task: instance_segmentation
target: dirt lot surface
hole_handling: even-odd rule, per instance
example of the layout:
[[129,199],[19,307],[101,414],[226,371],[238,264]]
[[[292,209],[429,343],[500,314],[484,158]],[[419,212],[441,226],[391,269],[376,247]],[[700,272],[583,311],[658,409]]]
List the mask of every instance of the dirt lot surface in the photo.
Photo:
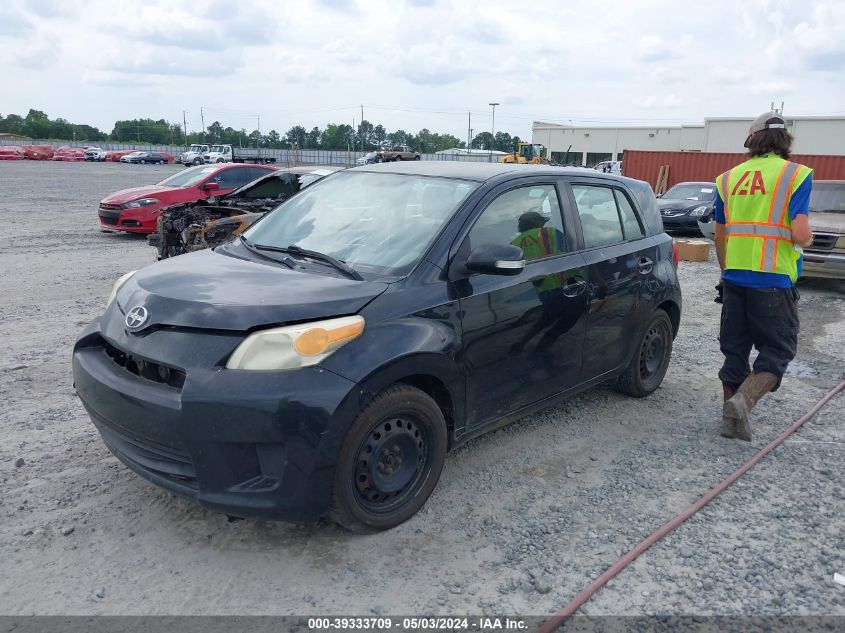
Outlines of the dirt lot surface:
[[[754,417],[755,442],[748,444],[719,438],[718,307],[712,300],[718,270],[715,261],[680,264],[685,306],[671,366],[663,386],[649,398],[634,401],[601,386],[453,451],[433,497],[416,517],[389,533],[358,537],[330,524],[298,525],[252,521],[233,522],[160,490],[127,470],[106,449],[73,392],[70,360],[71,346],[84,324],[99,315],[113,282],[123,273],[154,261],[153,250],[140,238],[98,231],[96,202],[116,189],[159,181],[177,167],[58,163],[0,162],[0,213],[7,229],[0,246],[0,337],[5,344],[0,360],[0,480],[0,611],[10,614],[552,614],[623,553],[745,461],[841,380],[845,363],[845,286],[838,282],[802,283],[800,352],[780,391],[763,400]],[[845,588],[832,582],[834,572],[845,573],[845,396],[840,396],[788,441],[699,514],[645,554],[582,609],[589,614],[845,614]]]

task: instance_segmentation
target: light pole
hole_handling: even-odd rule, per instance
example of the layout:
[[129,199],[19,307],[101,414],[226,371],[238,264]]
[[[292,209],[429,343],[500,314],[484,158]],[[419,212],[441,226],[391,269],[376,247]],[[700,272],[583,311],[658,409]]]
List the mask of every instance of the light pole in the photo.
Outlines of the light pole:
[[492,155],[493,147],[493,143],[495,136],[495,107],[500,104],[497,102],[492,102],[488,104],[492,107],[492,115],[491,134],[490,157],[490,163],[492,161],[493,153]]

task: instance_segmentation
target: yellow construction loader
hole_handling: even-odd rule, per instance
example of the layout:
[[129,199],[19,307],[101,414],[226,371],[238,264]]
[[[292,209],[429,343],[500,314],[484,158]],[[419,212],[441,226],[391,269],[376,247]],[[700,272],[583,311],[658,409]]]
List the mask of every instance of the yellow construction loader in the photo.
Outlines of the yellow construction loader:
[[507,154],[500,159],[500,163],[540,164],[549,164],[549,160],[546,157],[546,147],[540,144],[533,144],[519,141],[516,150],[511,154]]

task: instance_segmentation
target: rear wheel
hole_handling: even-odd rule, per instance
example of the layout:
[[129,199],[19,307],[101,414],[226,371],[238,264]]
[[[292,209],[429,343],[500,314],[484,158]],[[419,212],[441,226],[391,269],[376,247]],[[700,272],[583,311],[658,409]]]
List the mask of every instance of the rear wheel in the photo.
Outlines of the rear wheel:
[[618,378],[617,389],[625,394],[637,397],[643,397],[652,393],[660,386],[668,368],[671,355],[673,339],[673,331],[671,322],[665,311],[657,309],[641,334],[629,365],[623,373]]
[[399,385],[382,392],[360,413],[343,442],[335,472],[331,517],[348,529],[358,532],[374,532],[395,527],[413,516],[427,500],[437,483],[444,464],[447,446],[447,430],[443,414],[433,399],[419,389],[406,385]]

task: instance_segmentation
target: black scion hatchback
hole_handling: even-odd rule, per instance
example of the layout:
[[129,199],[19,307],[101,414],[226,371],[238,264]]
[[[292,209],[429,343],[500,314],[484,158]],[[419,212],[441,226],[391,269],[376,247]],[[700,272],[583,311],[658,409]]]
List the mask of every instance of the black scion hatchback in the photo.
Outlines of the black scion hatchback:
[[665,374],[680,319],[681,299],[672,240],[664,233],[653,194],[647,184],[617,176],[563,168],[517,165],[418,162],[371,165],[330,175],[286,201],[230,244],[156,263],[119,279],[104,314],[85,329],[73,350],[75,388],[108,447],[124,464],[158,485],[231,515],[291,519],[329,516],[353,530],[372,531],[390,528],[410,518],[427,500],[440,476],[447,450],[473,436],[608,379],[631,396],[645,396],[657,389]]

